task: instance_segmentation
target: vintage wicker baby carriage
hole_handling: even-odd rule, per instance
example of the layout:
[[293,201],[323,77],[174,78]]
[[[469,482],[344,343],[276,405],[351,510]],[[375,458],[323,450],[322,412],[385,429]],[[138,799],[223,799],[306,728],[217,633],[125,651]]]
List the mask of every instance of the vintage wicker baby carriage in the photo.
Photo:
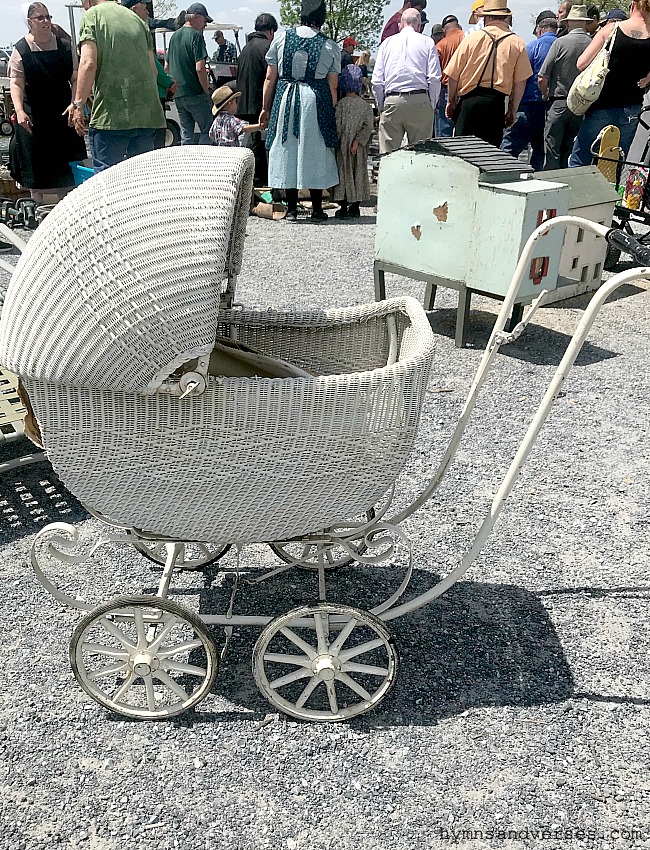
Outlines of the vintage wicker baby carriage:
[[[252,184],[253,158],[248,150],[202,148],[160,151],[130,160],[85,182],[48,216],[26,248],[9,287],[0,325],[0,362],[21,377],[51,462],[64,483],[108,528],[101,541],[133,544],[163,565],[158,595],[118,597],[97,607],[65,594],[46,576],[39,561],[39,540],[63,561],[81,563],[85,556],[73,554],[77,530],[61,524],[43,530],[32,547],[32,563],[39,579],[56,598],[86,613],[71,640],[70,659],[78,683],[98,702],[121,714],[141,718],[171,717],[197,704],[211,689],[219,665],[215,633],[206,626],[221,625],[228,637],[236,625],[264,626],[253,653],[253,673],[259,688],[278,710],[309,720],[342,720],[369,710],[384,698],[397,677],[398,653],[385,623],[434,599],[461,577],[482,548],[600,304],[585,319],[556,374],[470,552],[453,571],[427,593],[400,604],[412,567],[393,595],[369,612],[326,599],[327,568],[356,561],[372,564],[391,557],[401,521],[426,501],[450,465],[485,375],[500,345],[518,336],[525,322],[509,335],[502,331],[535,240],[564,219],[540,226],[527,246],[458,424],[441,465],[421,495],[402,513],[389,517],[392,489],[413,445],[436,343],[422,306],[406,297],[347,309],[299,313],[244,309],[233,305]],[[238,572],[234,571],[232,596],[225,614],[200,616],[167,597],[175,568],[198,567],[218,558],[225,546],[269,542],[286,563],[268,575],[296,566],[315,570],[319,601],[272,617],[235,614]],[[216,338],[237,340],[298,370],[290,377],[229,377],[210,369]],[[607,232],[601,226],[575,219],[580,226]]]

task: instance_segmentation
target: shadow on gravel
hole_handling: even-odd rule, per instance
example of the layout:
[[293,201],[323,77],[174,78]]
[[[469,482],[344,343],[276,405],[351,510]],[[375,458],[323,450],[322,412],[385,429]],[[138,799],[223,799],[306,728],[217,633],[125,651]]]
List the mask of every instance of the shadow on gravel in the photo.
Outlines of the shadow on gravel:
[[[551,303],[544,305],[544,309],[561,309],[565,308],[578,309],[584,309],[589,304],[594,292],[588,292],[563,301]],[[607,298],[606,303],[611,303],[646,292],[646,288],[632,284],[624,284]],[[620,263],[616,269],[616,273],[618,273],[635,268],[635,264],[630,263]]]
[[[374,727],[433,724],[473,708],[514,705],[531,706],[564,701],[574,695],[573,678],[556,631],[538,595],[513,585],[460,582],[432,605],[387,624],[395,638],[401,658],[400,674],[394,690],[373,712],[350,722],[357,726]],[[213,691],[229,703],[252,711],[257,720],[273,709],[258,692],[251,673],[252,650],[260,629],[237,629]],[[243,591],[235,610],[240,614],[279,614],[315,598],[313,577],[295,570]],[[328,580],[328,598],[368,609],[392,592],[399,580],[391,567],[355,567],[336,571]],[[206,587],[200,594],[199,609],[202,615],[223,613],[228,603],[231,584],[228,580],[219,588]],[[414,570],[409,596],[417,596],[434,585],[437,577],[423,570]],[[218,642],[222,635],[217,628],[215,632]]]
[[[537,325],[530,324],[520,339],[500,349],[501,354],[538,365],[558,365],[571,339],[569,335]],[[467,333],[468,346],[475,349],[483,349],[487,345],[495,320],[494,314],[479,310],[471,310]],[[433,331],[451,339],[455,338],[456,310],[444,308],[427,313]],[[592,344],[587,340],[583,346],[576,361],[575,366],[585,366],[619,356],[618,352],[608,350]]]
[[[46,461],[7,471],[0,475],[0,545],[4,545],[26,536],[36,533],[47,524],[58,521],[74,523],[88,518],[88,514],[78,501],[66,490],[54,472],[50,464]],[[27,441],[12,443],[10,454],[6,446],[0,454],[0,463],[22,455],[35,451]]]

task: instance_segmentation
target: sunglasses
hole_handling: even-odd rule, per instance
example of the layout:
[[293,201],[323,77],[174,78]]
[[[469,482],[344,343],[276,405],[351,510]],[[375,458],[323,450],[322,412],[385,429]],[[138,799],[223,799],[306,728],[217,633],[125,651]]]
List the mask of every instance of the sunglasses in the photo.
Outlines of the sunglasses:
[[45,15],[41,14],[42,15],[35,15],[30,17],[30,20],[35,20],[39,22],[50,21],[52,20],[52,18],[49,14]]

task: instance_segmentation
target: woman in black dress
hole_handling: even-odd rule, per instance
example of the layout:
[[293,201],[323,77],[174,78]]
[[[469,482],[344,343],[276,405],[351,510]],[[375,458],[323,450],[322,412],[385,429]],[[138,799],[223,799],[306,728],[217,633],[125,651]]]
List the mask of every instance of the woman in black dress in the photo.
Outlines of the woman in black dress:
[[85,143],[68,124],[66,111],[72,100],[72,84],[76,75],[70,46],[52,32],[51,18],[46,6],[41,3],[32,3],[27,10],[29,33],[15,45],[9,63],[10,91],[15,111],[15,131],[10,144],[10,173],[17,183],[30,190],[33,200],[42,203],[44,194],[55,195],[60,199],[75,185],[69,163],[87,158]]

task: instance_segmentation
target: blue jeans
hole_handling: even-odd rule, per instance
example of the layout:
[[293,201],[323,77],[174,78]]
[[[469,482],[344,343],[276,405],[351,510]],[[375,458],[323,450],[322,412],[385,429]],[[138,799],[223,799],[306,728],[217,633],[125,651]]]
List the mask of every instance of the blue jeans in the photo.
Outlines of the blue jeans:
[[206,93],[194,96],[175,97],[175,101],[178,111],[181,128],[181,145],[194,144],[194,131],[195,123],[199,125],[200,134],[198,143],[210,145],[209,130],[213,121],[211,97]]
[[434,133],[435,137],[451,137],[453,134],[454,124],[446,117],[445,112],[448,100],[448,86],[442,86],[436,107],[434,119]]
[[153,129],[135,129],[122,131],[112,130],[100,130],[90,127],[89,132],[89,140],[94,169],[96,173],[100,172],[133,156],[153,150],[157,131]]
[[584,116],[569,159],[569,167],[591,165],[594,156],[591,152],[591,147],[599,133],[605,126],[614,125],[620,129],[620,146],[626,157],[632,143],[637,127],[637,121],[641,108],[640,104],[625,107],[602,109],[597,109],[589,112]]
[[544,167],[544,130],[546,114],[546,103],[542,101],[531,101],[520,105],[514,125],[506,130],[501,146],[502,150],[517,158],[530,143],[532,149],[531,165],[535,171],[541,171]]

